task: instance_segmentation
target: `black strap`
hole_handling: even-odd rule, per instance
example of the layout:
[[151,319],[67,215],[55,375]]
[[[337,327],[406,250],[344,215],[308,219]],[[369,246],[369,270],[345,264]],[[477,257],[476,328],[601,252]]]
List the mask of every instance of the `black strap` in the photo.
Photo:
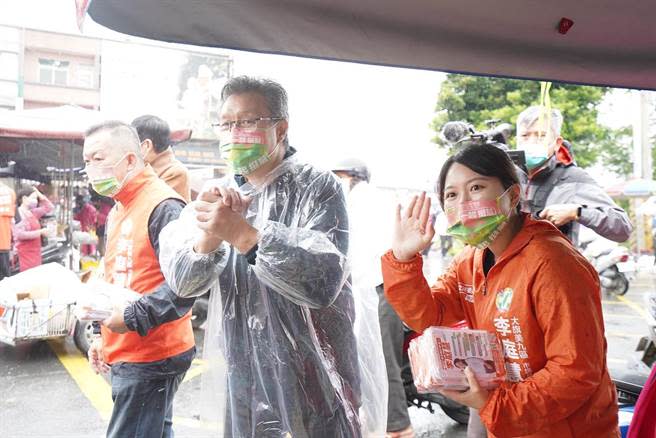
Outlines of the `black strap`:
[[534,193],[532,198],[527,200],[528,202],[532,216],[536,217],[546,206],[547,199],[555,187],[561,182],[568,167],[559,165],[554,168],[554,170],[544,177],[543,181],[534,181],[533,183],[529,183],[529,189],[531,185],[537,185],[537,188]]
[[249,264],[251,265],[255,265],[256,263],[257,251],[259,247],[257,244],[256,245],[252,247],[249,251],[244,254],[244,256]]

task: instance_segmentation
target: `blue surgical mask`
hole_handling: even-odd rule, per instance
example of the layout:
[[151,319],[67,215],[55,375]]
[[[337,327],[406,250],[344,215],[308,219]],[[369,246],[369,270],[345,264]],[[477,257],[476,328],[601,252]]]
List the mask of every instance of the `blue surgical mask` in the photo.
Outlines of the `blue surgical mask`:
[[527,142],[518,144],[518,149],[525,152],[526,161],[526,165],[529,170],[533,170],[541,166],[548,160],[550,156],[548,152],[549,146],[543,143],[533,142]]

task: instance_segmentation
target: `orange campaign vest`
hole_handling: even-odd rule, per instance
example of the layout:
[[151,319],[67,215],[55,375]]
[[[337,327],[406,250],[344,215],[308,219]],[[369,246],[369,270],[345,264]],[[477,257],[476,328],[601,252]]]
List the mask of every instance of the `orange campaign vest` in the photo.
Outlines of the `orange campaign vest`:
[[15,192],[10,188],[0,182],[0,251],[9,251],[11,248],[11,236],[12,222],[14,218],[16,205],[15,204]]
[[[141,173],[128,182],[115,198],[117,203],[110,213],[107,222],[107,249],[105,257],[105,280],[113,284],[127,288],[142,294],[152,293],[165,281],[158,259],[149,239],[148,222],[152,213],[161,202],[167,199],[182,199],[177,193],[157,177],[149,165]],[[110,364],[121,362],[142,363],[158,361],[175,356],[191,349],[195,344],[191,323],[191,311],[179,319],[163,324],[153,329],[144,337],[133,331],[123,334],[116,334],[102,326],[103,349],[105,361]]]

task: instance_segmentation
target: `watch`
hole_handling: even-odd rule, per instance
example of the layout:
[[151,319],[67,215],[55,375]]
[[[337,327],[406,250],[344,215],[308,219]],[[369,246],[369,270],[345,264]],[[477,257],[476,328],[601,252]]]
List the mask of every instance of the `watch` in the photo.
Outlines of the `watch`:
[[579,206],[577,209],[577,213],[576,218],[577,220],[580,219],[582,212],[583,206]]

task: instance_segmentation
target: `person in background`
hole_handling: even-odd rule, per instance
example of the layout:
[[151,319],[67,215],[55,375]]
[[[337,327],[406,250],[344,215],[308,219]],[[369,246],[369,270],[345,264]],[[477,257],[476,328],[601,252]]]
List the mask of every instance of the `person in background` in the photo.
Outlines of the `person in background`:
[[180,161],[176,159],[170,143],[170,128],[166,121],[158,117],[151,115],[143,115],[133,120],[132,125],[136,130],[139,136],[141,143],[141,150],[144,162],[151,165],[157,176],[165,182],[177,192],[188,203],[191,197],[188,170]]
[[523,188],[527,210],[536,218],[546,219],[557,227],[577,246],[580,225],[587,227],[603,237],[616,242],[625,242],[630,236],[632,225],[625,211],[614,202],[588,173],[576,165],[573,159],[572,148],[561,136],[563,117],[560,111],[554,108],[548,109],[542,106],[532,106],[523,111],[517,118],[517,149],[525,151],[528,174],[528,185]]
[[105,248],[106,226],[107,218],[115,202],[111,198],[97,195],[94,200],[95,207],[97,211],[96,231],[98,238],[98,252],[101,257],[105,255]]
[[13,228],[15,247],[18,254],[20,272],[41,265],[42,261],[41,248],[42,250],[41,236],[46,235],[48,231],[46,228],[42,228],[39,221],[41,217],[53,211],[54,207],[48,198],[39,192],[35,187],[29,186],[25,186],[18,191],[16,198],[18,207]]
[[[91,202],[89,196],[80,194],[75,197],[76,206],[74,209],[74,220],[80,221],[81,231],[88,232],[95,232],[96,230],[97,218],[98,214],[96,209]],[[81,256],[88,256],[96,253],[96,246],[89,244],[83,244],[80,249]]]
[[10,262],[10,254],[12,238],[12,225],[14,221],[14,217],[16,208],[16,196],[14,190],[0,181],[0,280],[6,277],[10,276],[11,271]]
[[385,298],[380,259],[389,247],[389,242],[383,237],[391,235],[393,228],[392,216],[393,204],[386,208],[386,203],[378,190],[370,184],[370,171],[364,162],[356,158],[345,158],[336,163],[331,169],[340,179],[346,195],[350,229],[350,239],[349,256],[352,266],[353,285],[355,290],[375,289],[378,295],[378,313],[388,385],[387,421],[386,438],[412,438],[414,434],[409,415],[404,385],[401,374],[403,359],[404,330],[402,321]]

